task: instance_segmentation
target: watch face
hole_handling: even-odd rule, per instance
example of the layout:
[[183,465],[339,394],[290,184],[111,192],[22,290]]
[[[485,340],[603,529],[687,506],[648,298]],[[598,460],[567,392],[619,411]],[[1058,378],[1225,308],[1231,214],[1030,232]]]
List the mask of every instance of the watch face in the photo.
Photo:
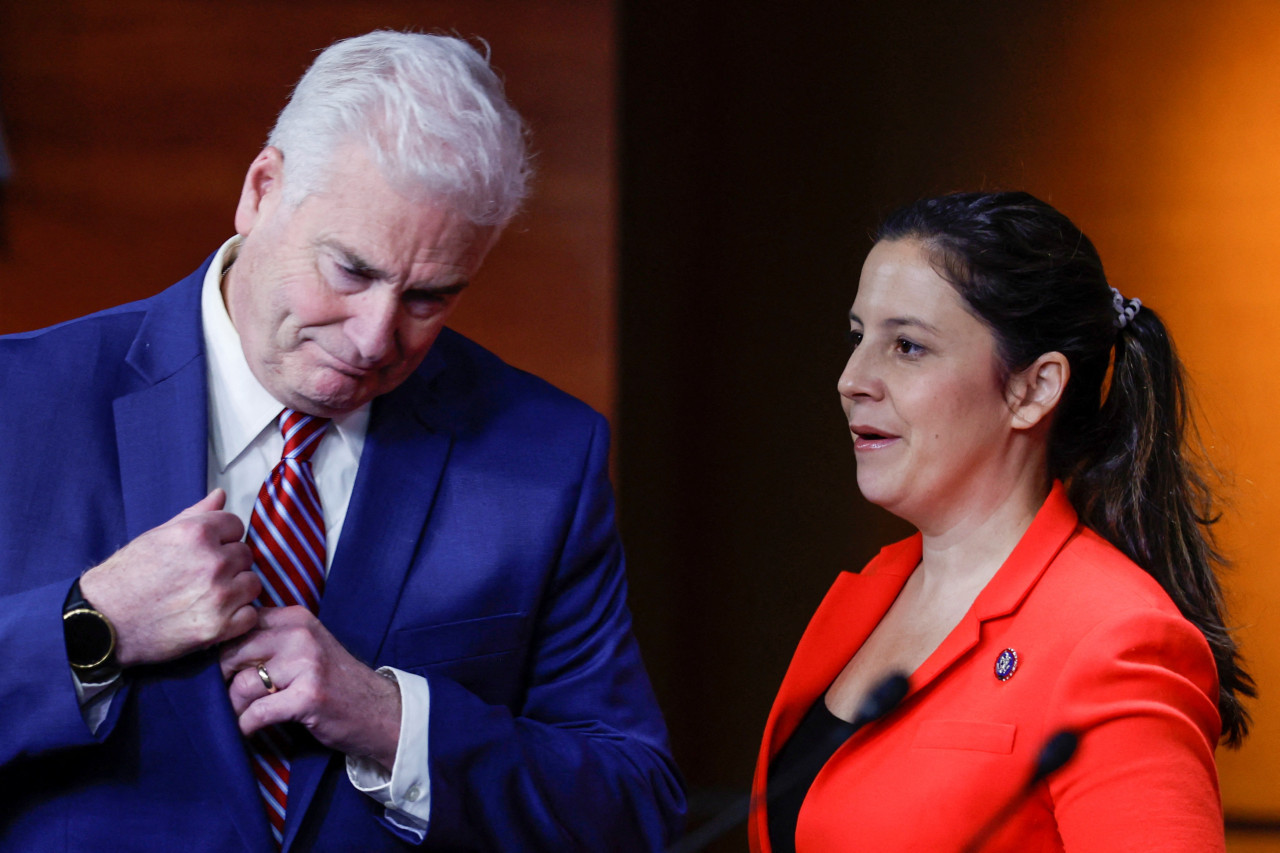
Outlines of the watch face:
[[64,632],[67,644],[68,660],[74,667],[85,668],[97,666],[105,662],[113,651],[114,641],[111,629],[103,617],[92,610],[75,610],[64,616]]

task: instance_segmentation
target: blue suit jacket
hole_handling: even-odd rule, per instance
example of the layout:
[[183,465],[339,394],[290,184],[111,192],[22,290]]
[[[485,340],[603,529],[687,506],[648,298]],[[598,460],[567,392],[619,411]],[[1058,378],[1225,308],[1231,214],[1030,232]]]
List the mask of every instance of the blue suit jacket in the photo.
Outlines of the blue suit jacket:
[[[447,330],[409,381],[375,401],[350,507],[319,615],[328,628],[357,658],[426,676],[431,690],[429,745],[432,807],[427,849],[576,850],[661,849],[679,819],[684,799],[658,711],[632,635],[607,473],[607,427],[598,413]],[[67,662],[59,614],[72,578],[206,494],[207,390],[199,305],[203,268],[160,295],[37,332],[0,338],[0,763],[0,850],[272,850],[272,842],[214,651],[128,672],[107,720],[94,736],[83,721]],[[384,820],[382,807],[348,783],[343,757],[312,743],[294,760],[285,849],[352,851],[396,849],[406,844]]]

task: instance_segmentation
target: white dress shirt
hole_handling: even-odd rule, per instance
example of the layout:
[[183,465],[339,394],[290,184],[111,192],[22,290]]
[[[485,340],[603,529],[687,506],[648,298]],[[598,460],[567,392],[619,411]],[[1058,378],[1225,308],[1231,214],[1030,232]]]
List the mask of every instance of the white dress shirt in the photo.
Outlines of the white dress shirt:
[[[241,241],[237,235],[222,245],[208,268],[202,287],[202,320],[208,375],[208,489],[223,488],[227,495],[226,508],[247,526],[261,485],[281,457],[284,442],[277,422],[283,407],[256,379],[248,364],[221,294],[223,272],[234,262]],[[431,804],[428,762],[429,685],[423,677],[384,666],[379,671],[399,684],[402,706],[398,747],[391,774],[374,761],[347,756],[347,774],[353,786],[385,806],[385,818],[420,841],[426,834]],[[370,403],[333,420],[311,460],[326,522],[326,576],[337,548],[358,469],[370,413]],[[95,732],[105,718],[119,681],[98,685],[83,685],[75,679],[86,720]],[[358,571],[367,567],[347,565],[347,571]]]
[[[202,312],[209,385],[209,445],[208,488],[222,487],[227,493],[226,509],[248,524],[261,484],[282,456],[284,440],[276,422],[283,407],[257,380],[247,363],[237,333],[229,317],[221,291],[222,274],[235,260],[241,238],[233,237],[220,248],[206,274],[202,292]],[[400,687],[402,706],[399,746],[390,775],[374,761],[347,756],[347,776],[356,788],[385,805],[387,819],[420,838],[425,835],[430,809],[430,795],[427,747],[429,688],[424,678],[384,666]],[[370,403],[334,419],[310,461],[323,508],[326,531],[326,576],[337,548],[359,464],[369,418]]]

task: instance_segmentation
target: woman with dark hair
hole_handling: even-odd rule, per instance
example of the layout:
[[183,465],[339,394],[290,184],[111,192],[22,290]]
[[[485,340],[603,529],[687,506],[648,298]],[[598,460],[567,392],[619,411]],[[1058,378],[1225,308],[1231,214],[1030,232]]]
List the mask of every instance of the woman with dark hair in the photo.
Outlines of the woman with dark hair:
[[[858,486],[866,498],[917,526],[918,535],[884,549],[861,573],[840,575],[802,637],[767,723],[756,773],[750,835],[754,851],[1208,851],[1225,849],[1214,752],[1220,738],[1236,746],[1249,728],[1241,698],[1255,694],[1225,622],[1210,526],[1216,520],[1211,493],[1198,473],[1182,370],[1156,312],[1110,288],[1094,246],[1063,214],[1025,193],[968,193],[920,201],[887,218],[865,263],[850,317],[852,352],[837,385],[854,443]],[[910,673],[906,698],[889,716],[844,739],[864,697],[891,672]],[[1061,730],[1078,735],[1076,755],[1060,770],[1026,788],[1041,747]]]

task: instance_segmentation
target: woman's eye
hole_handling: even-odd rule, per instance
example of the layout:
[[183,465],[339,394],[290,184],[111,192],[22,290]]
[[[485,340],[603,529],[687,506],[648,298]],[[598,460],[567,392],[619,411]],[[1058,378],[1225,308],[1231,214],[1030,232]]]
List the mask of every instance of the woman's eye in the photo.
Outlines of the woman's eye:
[[923,348],[908,339],[903,338],[899,338],[896,342],[895,346],[898,353],[904,355],[914,355],[923,351]]
[[851,350],[856,349],[862,341],[863,337],[863,333],[859,330],[848,330],[847,335],[848,342]]

